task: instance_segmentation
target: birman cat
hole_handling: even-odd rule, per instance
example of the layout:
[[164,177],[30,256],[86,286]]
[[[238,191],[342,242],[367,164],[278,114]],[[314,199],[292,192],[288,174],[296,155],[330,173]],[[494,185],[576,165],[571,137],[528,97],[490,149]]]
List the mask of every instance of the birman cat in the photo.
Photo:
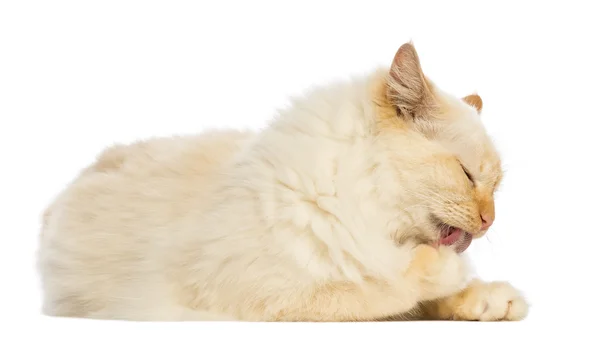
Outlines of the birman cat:
[[281,112],[260,132],[228,130],[202,132],[196,136],[160,137],[107,148],[56,197],[43,214],[38,263],[44,291],[43,313],[53,316],[155,321],[201,320],[271,321],[366,321],[420,319],[490,320],[523,320],[529,307],[521,293],[506,282],[483,282],[472,275],[464,252],[472,241],[485,235],[494,220],[494,193],[502,177],[501,160],[481,121],[482,99],[475,93],[459,99],[440,89],[423,73],[414,45],[408,42],[400,47],[389,67],[380,68],[367,75],[312,89]]

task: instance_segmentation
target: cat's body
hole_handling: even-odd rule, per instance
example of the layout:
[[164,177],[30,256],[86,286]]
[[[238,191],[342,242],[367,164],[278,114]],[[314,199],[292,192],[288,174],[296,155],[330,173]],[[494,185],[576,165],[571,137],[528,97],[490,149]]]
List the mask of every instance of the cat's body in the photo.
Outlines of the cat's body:
[[[39,263],[45,291],[44,311],[49,315],[138,320],[199,320],[222,319],[261,321],[332,321],[369,320],[426,315],[433,318],[520,319],[528,309],[519,294],[507,284],[469,282],[468,266],[457,250],[485,232],[481,227],[494,211],[492,195],[500,176],[498,158],[478,119],[479,104],[449,97],[423,78],[426,89],[419,89],[420,68],[412,45],[405,45],[398,53],[391,72],[382,69],[366,77],[315,90],[279,116],[266,130],[257,134],[231,131],[212,132],[193,137],[162,138],[108,149],[58,196],[44,214]],[[453,245],[430,246],[441,239],[436,219],[465,231]],[[487,311],[465,308],[465,302],[456,299],[457,295],[486,299]],[[465,165],[474,172],[465,177]]]

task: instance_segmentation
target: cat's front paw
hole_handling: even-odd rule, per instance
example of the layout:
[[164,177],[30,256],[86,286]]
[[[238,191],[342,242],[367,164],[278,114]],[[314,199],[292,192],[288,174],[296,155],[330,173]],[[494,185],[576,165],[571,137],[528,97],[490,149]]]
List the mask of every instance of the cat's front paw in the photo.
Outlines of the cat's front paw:
[[411,270],[413,275],[417,277],[421,300],[429,300],[452,295],[457,293],[467,286],[468,280],[469,269],[464,259],[452,249],[446,246],[434,247],[427,245],[420,245],[415,248]]
[[466,289],[456,296],[449,299],[447,309],[451,319],[458,320],[483,321],[515,321],[524,319],[527,315],[528,311],[528,304],[518,290],[514,288],[511,284],[504,282],[487,282],[475,281]]

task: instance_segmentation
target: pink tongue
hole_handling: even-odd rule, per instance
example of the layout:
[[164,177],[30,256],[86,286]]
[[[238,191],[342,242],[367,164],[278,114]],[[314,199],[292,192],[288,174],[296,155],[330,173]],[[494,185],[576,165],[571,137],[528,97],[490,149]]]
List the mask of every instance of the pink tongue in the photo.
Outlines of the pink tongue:
[[463,231],[459,229],[454,229],[449,235],[439,240],[439,244],[446,245],[455,245],[456,249],[456,252],[461,253],[465,251],[470,245],[472,240],[472,235]]
[[440,239],[439,243],[443,245],[451,245],[455,243],[462,237],[463,233],[463,231],[459,229],[453,229],[451,233],[447,236]]

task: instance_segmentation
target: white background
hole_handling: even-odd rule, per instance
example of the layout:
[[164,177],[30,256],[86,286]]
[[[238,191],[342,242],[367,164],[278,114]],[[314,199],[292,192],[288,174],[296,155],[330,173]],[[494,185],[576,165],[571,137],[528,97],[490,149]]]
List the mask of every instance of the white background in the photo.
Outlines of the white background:
[[[393,338],[443,338],[502,339],[544,334],[598,332],[589,321],[598,316],[598,253],[599,131],[598,80],[600,76],[598,44],[600,28],[593,2],[493,2],[363,1],[358,4],[298,1],[265,2],[261,1],[5,1],[0,2],[0,219],[1,227],[0,332],[18,341],[29,334],[37,339],[54,335],[64,339],[135,339],[160,340],[186,337],[205,339],[251,337],[297,339],[320,337]],[[509,280],[523,291],[532,305],[529,318],[521,323],[464,323],[314,324],[136,323],[58,319],[40,316],[40,291],[34,264],[41,211],[57,192],[106,145],[148,137],[200,132],[209,127],[262,127],[286,100],[312,86],[366,72],[379,65],[388,66],[398,46],[412,38],[419,53],[425,72],[441,87],[461,97],[477,90],[484,101],[483,119],[503,156],[507,176],[497,197],[497,220],[487,238],[475,241],[469,251],[482,278],[490,280]]]

